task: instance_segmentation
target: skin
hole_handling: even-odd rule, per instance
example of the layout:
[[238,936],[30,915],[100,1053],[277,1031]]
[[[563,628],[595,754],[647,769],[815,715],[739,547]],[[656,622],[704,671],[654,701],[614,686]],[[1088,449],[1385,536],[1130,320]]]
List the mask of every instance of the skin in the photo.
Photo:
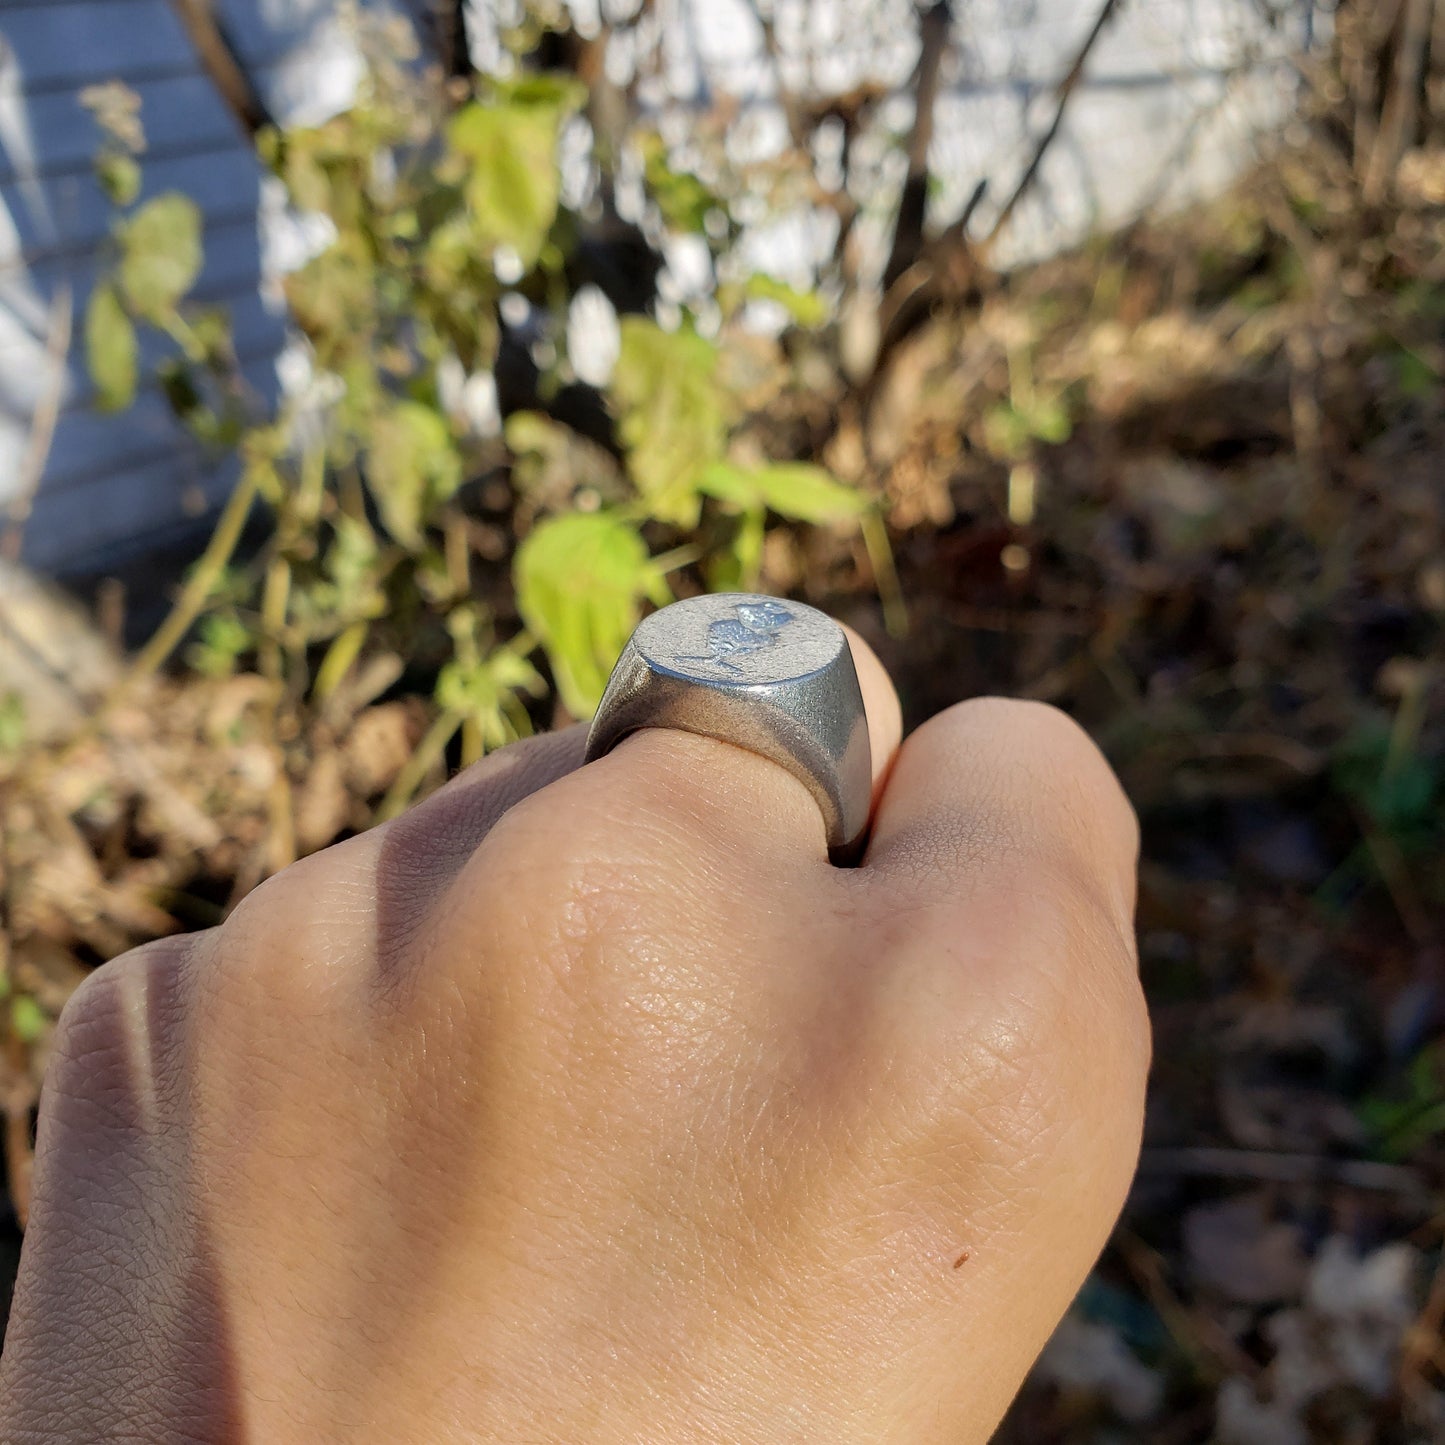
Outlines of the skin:
[[294,865],[256,890],[221,928],[133,950],[90,977],[64,1012],[42,1103],[31,1223],[0,1374],[0,1437],[9,1442],[720,1442],[985,1442],[1096,1257],[1121,1207],[1137,1158],[1150,1041],[1131,936],[1137,837],[1134,815],[1100,753],[1064,715],[1037,704],[976,699],[940,714],[899,746],[899,705],[879,664],[855,637],[876,759],[875,821],[862,867],[830,868],[818,808],[799,783],[766,759],[677,731],[648,730],[584,769],[577,729],[502,750],[400,819]]

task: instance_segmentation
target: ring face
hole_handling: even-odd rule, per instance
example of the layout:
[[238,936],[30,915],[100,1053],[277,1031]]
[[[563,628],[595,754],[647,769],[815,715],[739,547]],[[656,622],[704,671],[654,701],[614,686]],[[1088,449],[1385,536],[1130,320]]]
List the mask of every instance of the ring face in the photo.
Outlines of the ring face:
[[589,761],[603,755],[631,732],[648,727],[673,727],[723,740],[772,759],[802,781],[820,804],[834,861],[849,861],[859,849],[866,828],[871,794],[871,760],[863,701],[846,635],[830,617],[804,604],[749,594],[718,594],[685,600],[655,612],[639,624],[617,664],[589,733],[586,756]]
[[633,633],[632,645],[658,668],[682,678],[713,685],[773,685],[817,674],[833,664],[847,641],[835,623],[817,610],[768,598],[734,594],[723,594],[697,598],[662,609],[646,618]]

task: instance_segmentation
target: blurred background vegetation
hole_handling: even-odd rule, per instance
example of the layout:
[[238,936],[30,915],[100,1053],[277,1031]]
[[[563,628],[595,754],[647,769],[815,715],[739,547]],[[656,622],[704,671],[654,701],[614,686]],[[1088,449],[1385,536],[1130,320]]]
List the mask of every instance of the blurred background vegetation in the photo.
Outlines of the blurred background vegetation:
[[[146,118],[119,84],[86,95],[106,137],[95,168],[117,211],[105,272],[81,323],[99,405],[126,409],[155,353],[170,406],[205,446],[239,459],[239,481],[204,552],[165,595],[162,618],[100,602],[103,623],[132,646],[101,657],[67,727],[40,729],[16,694],[0,699],[0,879],[6,1180],[23,1224],[34,1102],[52,1020],[85,970],[147,937],[212,924],[270,871],[396,811],[493,746],[587,714],[641,610],[707,588],[756,588],[803,597],[859,627],[891,666],[912,724],[962,696],[997,691],[1059,703],[1093,730],[1118,768],[1145,826],[1139,945],[1159,1049],[1142,1173],[1117,1236],[1003,1430],[1005,1441],[1427,1442],[1445,1435],[1445,478],[1445,5],[1343,4],[1330,52],[1305,72],[1301,118],[1228,195],[1178,216],[1146,218],[1063,257],[1006,272],[958,229],[932,236],[905,187],[883,279],[863,323],[844,245],[815,289],[799,290],[749,262],[739,218],[758,202],[806,195],[848,216],[846,188],[822,193],[809,137],[823,122],[860,126],[877,97],[792,120],[798,145],[749,169],[700,131],[692,167],[602,74],[560,7],[532,6],[502,39],[514,62],[503,79],[426,66],[400,29],[357,17],[367,67],[355,107],[312,129],[258,130],[259,153],[322,239],[285,284],[305,373],[272,408],[244,384],[225,314],[191,298],[207,244],[197,206],[180,193],[140,200]],[[719,284],[690,306],[659,293],[663,234],[704,246]],[[600,187],[586,216],[566,204],[563,155],[571,119],[590,116]],[[639,187],[652,233],[620,218],[614,190]]]

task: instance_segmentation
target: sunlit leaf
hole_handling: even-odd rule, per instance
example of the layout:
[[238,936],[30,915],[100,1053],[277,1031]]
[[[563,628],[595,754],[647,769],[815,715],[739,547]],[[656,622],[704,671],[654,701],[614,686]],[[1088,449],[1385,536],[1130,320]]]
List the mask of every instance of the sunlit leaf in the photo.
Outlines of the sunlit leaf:
[[234,613],[221,612],[207,615],[200,623],[197,640],[187,652],[187,661],[197,671],[210,677],[225,677],[233,673],[240,658],[256,644],[256,637]]
[[544,644],[564,703],[576,718],[589,717],[599,702],[610,670],[638,621],[644,599],[663,606],[672,598],[636,529],[611,513],[571,513],[546,520],[533,530],[516,553],[514,572],[519,610],[528,628]]
[[824,468],[804,463],[781,463],[746,469],[730,463],[713,463],[700,474],[697,484],[701,492],[738,509],[766,508],[790,519],[819,524],[859,517],[869,505],[864,494],[832,477]]
[[530,661],[511,647],[502,647],[472,665],[454,661],[443,668],[438,678],[435,693],[439,706],[462,717],[477,727],[484,746],[488,749],[496,748],[516,739],[527,727],[525,712],[520,703],[521,696],[539,697],[545,692],[545,682]]
[[24,699],[17,691],[0,692],[0,754],[17,754],[26,740],[27,723]]
[[512,78],[492,78],[489,83],[489,98],[498,104],[554,112],[560,119],[580,109],[588,99],[587,84],[572,75],[555,71],[544,72],[523,72]]
[[122,252],[118,273],[121,289],[134,312],[150,320],[161,321],[194,285],[202,267],[201,212],[193,200],[178,193],[166,193],[148,202],[117,230]]
[[727,432],[724,396],[715,379],[717,352],[713,344],[687,328],[669,334],[645,318],[628,316],[620,324],[620,354],[609,386],[620,437],[628,453],[628,471],[654,516],[682,527],[695,527],[700,509],[696,481],[702,469],[722,456]]
[[355,234],[342,237],[286,279],[285,290],[294,318],[315,345],[319,363],[330,368],[355,347],[368,343],[378,301],[376,267],[363,239]]
[[130,406],[136,394],[138,365],[138,345],[134,327],[112,286],[103,284],[95,287],[88,302],[85,320],[85,343],[88,369],[97,392],[97,403],[104,411],[120,411]]
[[668,226],[675,230],[695,234],[704,233],[712,216],[727,216],[726,205],[714,191],[692,173],[674,168],[669,159],[666,144],[654,131],[637,137],[637,144],[642,154],[646,187]]
[[710,590],[721,592],[756,590],[759,582],[766,531],[766,519],[763,507],[759,505],[740,512],[732,539],[711,558],[706,567],[706,575]]
[[366,472],[368,485],[391,535],[408,546],[416,546],[433,507],[453,494],[462,481],[462,462],[446,419],[433,409],[416,402],[400,402],[374,420]]
[[141,167],[132,155],[116,152],[101,154],[96,163],[97,178],[108,199],[116,206],[127,207],[133,203],[139,194],[142,178]]
[[479,243],[485,246],[511,246],[527,266],[536,262],[556,215],[560,193],[560,170],[556,161],[556,148],[563,120],[585,99],[585,89],[567,77],[533,76],[494,89],[495,100],[471,103],[456,114],[447,127],[447,139],[452,151],[466,160],[464,189]]
[[29,994],[15,994],[10,1001],[10,1017],[11,1029],[15,1037],[24,1043],[31,1044],[41,1039],[50,1027],[50,1021],[37,1000]]
[[826,300],[815,291],[802,291],[765,274],[755,274],[746,281],[744,289],[747,298],[770,301],[782,306],[796,323],[807,328],[822,326],[828,319],[831,310]]
[[1068,408],[1061,397],[1036,401],[1028,412],[1028,423],[1034,437],[1047,444],[1057,445],[1067,441],[1072,431],[1072,419]]

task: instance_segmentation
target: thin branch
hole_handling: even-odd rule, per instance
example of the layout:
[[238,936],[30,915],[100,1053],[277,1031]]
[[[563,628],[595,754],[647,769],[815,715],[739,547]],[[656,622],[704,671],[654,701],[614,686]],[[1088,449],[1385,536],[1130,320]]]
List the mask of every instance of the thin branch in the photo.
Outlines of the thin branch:
[[947,48],[952,21],[951,0],[937,0],[920,21],[920,54],[914,77],[915,115],[907,150],[908,170],[899,205],[892,248],[883,275],[883,286],[888,288],[918,257],[922,249],[928,182],[928,153],[933,137],[935,107],[943,57]]
[[1099,13],[1068,71],[1055,89],[1056,110],[1050,124],[1037,143],[1033,156],[1014,191],[1000,212],[981,247],[985,251],[990,248],[1034,183],[1045,157],[1060,129],[1071,97],[1081,79],[1088,59],[1101,35],[1119,7],[1120,0],[1104,0]]
[[46,341],[46,357],[50,371],[49,382],[35,409],[24,455],[20,464],[18,490],[9,505],[6,525],[0,537],[0,555],[15,561],[19,557],[24,533],[52,444],[64,397],[67,369],[66,362],[73,331],[73,294],[68,283],[59,289],[51,306]]
[[954,248],[967,243],[967,231],[974,215],[987,194],[988,183],[986,178],[981,178],[976,184],[960,216],[941,233],[939,239],[940,246],[946,248]]
[[749,6],[760,28],[765,48],[774,74],[778,101],[783,110],[790,136],[795,147],[806,152],[809,146],[808,126],[801,106],[784,81],[782,52],[776,33],[775,18],[770,14],[765,14],[758,0],[749,0]]
[[1417,123],[1426,52],[1432,26],[1434,0],[1408,0],[1393,59],[1392,76],[1363,182],[1363,198],[1368,205],[1377,205],[1383,200],[1393,180],[1400,157],[1413,139]]
[[1290,1185],[1341,1185],[1373,1192],[1389,1193],[1423,1204],[1431,1195],[1420,1175],[1406,1166],[1368,1160],[1334,1158],[1307,1154],[1208,1146],[1204,1147],[1146,1148],[1141,1155],[1140,1172],[1145,1175],[1159,1175],[1234,1178]]
[[259,478],[256,468],[247,467],[230,495],[203,554],[197,562],[170,613],[137,656],[112,698],[129,693],[134,685],[160,668],[203,611],[239,543],[248,517],[259,492]]
[[228,107],[248,132],[252,134],[275,123],[242,64],[236,49],[214,11],[213,0],[170,0],[195,49],[205,71]]
[[467,0],[436,0],[431,16],[445,73],[455,79],[468,79],[472,73],[469,42],[466,24]]

